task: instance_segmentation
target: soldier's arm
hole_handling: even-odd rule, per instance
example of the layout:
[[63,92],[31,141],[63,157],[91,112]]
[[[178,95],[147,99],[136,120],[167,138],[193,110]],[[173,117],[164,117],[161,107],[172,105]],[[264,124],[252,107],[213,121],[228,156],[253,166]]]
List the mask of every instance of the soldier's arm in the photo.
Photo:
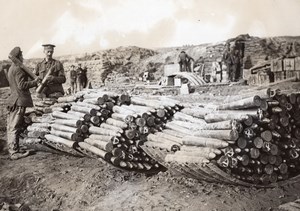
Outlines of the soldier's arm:
[[58,76],[54,76],[52,80],[52,82],[56,83],[61,84],[66,82],[66,79],[63,66],[62,63],[59,62],[57,65],[58,70],[59,68],[58,72]]
[[190,56],[186,54],[186,56],[189,62],[189,60],[195,61],[194,60],[191,56]]
[[39,76],[39,65],[38,63],[34,69],[34,74],[38,76]]
[[18,88],[22,90],[26,90],[33,87],[37,86],[37,80],[30,80],[26,79],[29,77],[26,77],[26,73],[22,70],[21,69],[18,71],[16,71],[16,80]]
[[181,61],[180,55],[178,55],[177,60],[179,64]]

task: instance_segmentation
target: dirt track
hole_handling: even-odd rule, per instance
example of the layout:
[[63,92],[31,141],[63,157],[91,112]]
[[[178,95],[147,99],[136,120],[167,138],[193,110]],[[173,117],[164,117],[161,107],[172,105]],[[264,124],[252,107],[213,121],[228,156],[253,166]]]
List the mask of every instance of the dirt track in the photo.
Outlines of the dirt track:
[[235,187],[218,184],[212,184],[179,177],[174,178],[165,172],[150,176],[132,172],[127,172],[120,170],[101,161],[88,158],[80,158],[49,154],[40,152],[36,154],[21,160],[13,161],[8,160],[6,155],[1,155],[0,166],[0,202],[14,203],[26,203],[33,210],[201,210],[205,211],[210,210],[276,210],[279,205],[286,202],[294,200],[300,196],[299,190],[300,184],[295,184],[285,187],[281,187],[270,189],[259,189],[239,187]]

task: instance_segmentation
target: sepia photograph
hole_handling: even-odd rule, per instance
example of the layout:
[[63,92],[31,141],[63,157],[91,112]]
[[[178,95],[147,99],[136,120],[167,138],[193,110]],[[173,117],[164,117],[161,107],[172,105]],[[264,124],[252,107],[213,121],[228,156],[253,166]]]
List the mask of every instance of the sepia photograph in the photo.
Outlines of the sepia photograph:
[[26,0],[0,0],[0,211],[300,211],[300,23],[300,0]]

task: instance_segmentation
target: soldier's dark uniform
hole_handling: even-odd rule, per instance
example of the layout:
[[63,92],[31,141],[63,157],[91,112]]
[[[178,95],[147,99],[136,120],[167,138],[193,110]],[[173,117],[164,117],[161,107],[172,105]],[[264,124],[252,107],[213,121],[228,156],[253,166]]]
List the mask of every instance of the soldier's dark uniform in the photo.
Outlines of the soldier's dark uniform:
[[83,88],[86,88],[87,86],[87,80],[88,82],[87,75],[87,67],[84,67],[83,70],[83,74],[84,72],[83,77]]
[[[7,119],[7,134],[8,150],[10,154],[12,159],[17,159],[22,157],[22,155],[17,155],[19,151],[19,135],[22,129],[24,121],[24,116],[26,107],[33,107],[33,101],[29,89],[38,85],[36,80],[30,80],[27,73],[18,66],[13,63],[9,69],[7,75],[8,80],[11,91],[11,95],[8,99],[8,111],[9,111]],[[21,54],[21,48],[17,47],[12,50],[10,54],[17,58],[19,58]]]
[[85,71],[82,69],[80,63],[78,66],[78,69],[76,70],[77,74],[77,81],[78,85],[77,86],[79,91],[80,91],[84,88],[85,76]]
[[76,84],[77,77],[77,73],[75,69],[74,70],[74,65],[71,66],[70,74],[70,78],[71,92],[74,94],[77,90],[77,82]]
[[178,62],[180,66],[180,72],[185,72],[183,71],[191,72],[190,63],[190,61],[194,61],[194,59],[188,55],[185,51],[181,51],[181,52],[178,57]]
[[[51,80],[47,82],[47,85],[43,92],[47,97],[51,97],[51,95],[54,95],[59,94],[64,95],[64,90],[62,84],[66,82],[66,79],[63,66],[61,62],[52,58],[47,61],[45,58],[42,62],[38,63],[35,69],[35,74],[41,78],[42,79],[45,77],[50,68],[55,67],[50,75],[53,76]],[[52,45],[43,45],[45,49],[49,48],[53,48],[56,46]]]
[[229,55],[228,62],[227,60],[229,67],[229,78],[231,82],[234,82],[239,80],[240,76],[240,59],[239,52],[238,50],[234,50]]

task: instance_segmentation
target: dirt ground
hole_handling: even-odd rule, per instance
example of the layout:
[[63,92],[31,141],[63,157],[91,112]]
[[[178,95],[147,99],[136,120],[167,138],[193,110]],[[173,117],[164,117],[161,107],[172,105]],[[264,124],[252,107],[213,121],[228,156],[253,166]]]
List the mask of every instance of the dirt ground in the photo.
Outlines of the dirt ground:
[[156,175],[148,175],[120,170],[102,161],[88,158],[80,158],[39,152],[34,155],[17,161],[12,161],[8,160],[6,155],[1,155],[0,160],[0,204],[4,202],[12,204],[20,204],[25,203],[32,210],[153,210],[196,210],[201,211],[216,210],[277,210],[280,204],[295,200],[300,197],[300,184],[295,184],[284,187],[278,187],[270,189],[260,189],[230,186],[219,184],[213,184],[180,177],[173,177],[167,172],[162,172]]
[[79,210],[153,210],[170,210],[225,211],[229,210],[238,211],[278,210],[279,205],[300,198],[300,184],[296,183],[282,187],[266,189],[259,189],[208,183],[182,177],[175,177],[168,172],[161,172],[155,175],[148,175],[121,170],[99,160],[88,158],[83,158],[39,152],[29,157],[20,160],[12,161],[1,150],[6,140],[5,125],[5,101],[8,97],[7,89],[0,90],[2,104],[0,116],[0,201],[0,211],[6,210],[4,204],[23,204],[24,210],[70,210],[74,211]]

